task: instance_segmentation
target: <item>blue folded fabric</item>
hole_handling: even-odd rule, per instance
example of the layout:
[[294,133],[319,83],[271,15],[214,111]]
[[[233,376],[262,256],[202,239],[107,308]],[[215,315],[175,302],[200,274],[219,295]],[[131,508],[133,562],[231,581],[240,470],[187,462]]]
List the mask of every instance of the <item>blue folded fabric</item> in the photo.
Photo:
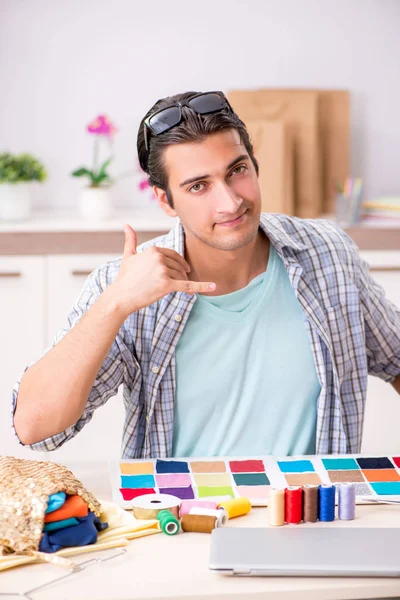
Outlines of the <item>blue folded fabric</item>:
[[45,512],[47,514],[53,512],[58,509],[65,503],[66,499],[66,493],[64,492],[59,492],[49,496],[48,504],[47,508]]
[[73,517],[62,520],[48,523],[47,522],[44,526],[43,531],[48,532],[54,531],[77,525],[79,524],[79,522],[77,518]]
[[39,547],[39,551],[52,553],[66,547],[81,546],[93,544],[97,541],[97,532],[108,528],[108,523],[102,523],[91,510],[86,517],[78,518],[79,524],[74,526],[69,527],[51,532],[44,532]]

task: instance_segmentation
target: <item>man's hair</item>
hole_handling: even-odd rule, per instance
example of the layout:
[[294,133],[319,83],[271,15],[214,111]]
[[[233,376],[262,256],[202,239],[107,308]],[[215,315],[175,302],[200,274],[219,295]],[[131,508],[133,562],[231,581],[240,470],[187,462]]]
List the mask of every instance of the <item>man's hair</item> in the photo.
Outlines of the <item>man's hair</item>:
[[180,101],[188,99],[198,92],[186,92],[158,100],[145,116],[140,124],[137,139],[137,150],[140,163],[149,177],[150,186],[157,186],[166,192],[169,204],[173,206],[172,195],[168,185],[168,178],[165,167],[164,158],[164,149],[173,144],[193,142],[200,142],[208,136],[225,130],[234,129],[239,133],[240,139],[249,155],[258,176],[259,168],[258,163],[254,155],[253,148],[247,129],[236,113],[230,111],[228,107],[218,112],[202,115],[185,106],[182,107],[182,120],[178,125],[159,135],[155,135],[148,130],[148,142],[149,152],[145,149],[144,132],[144,120],[157,111]]

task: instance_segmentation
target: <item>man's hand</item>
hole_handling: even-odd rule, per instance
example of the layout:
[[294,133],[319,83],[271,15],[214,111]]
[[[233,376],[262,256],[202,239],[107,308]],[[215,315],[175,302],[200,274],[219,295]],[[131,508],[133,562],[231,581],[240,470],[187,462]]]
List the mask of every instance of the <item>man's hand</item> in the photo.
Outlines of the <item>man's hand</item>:
[[118,304],[125,318],[134,312],[157,301],[171,292],[206,293],[216,289],[216,284],[211,282],[193,282],[188,279],[190,267],[183,257],[173,250],[159,247],[151,247],[138,254],[136,253],[137,241],[136,232],[127,224],[124,228],[125,236],[125,243],[123,257],[119,273],[113,284],[109,287],[109,291],[117,298]]

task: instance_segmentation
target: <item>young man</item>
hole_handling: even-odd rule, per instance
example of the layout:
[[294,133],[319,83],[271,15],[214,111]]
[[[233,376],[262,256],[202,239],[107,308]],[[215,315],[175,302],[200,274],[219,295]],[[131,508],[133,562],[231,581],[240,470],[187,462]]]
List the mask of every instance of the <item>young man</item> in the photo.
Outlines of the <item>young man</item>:
[[138,155],[161,206],[168,215],[180,217],[177,226],[167,235],[136,248],[136,232],[126,225],[124,256],[92,272],[69,317],[69,330],[60,332],[52,349],[26,371],[13,393],[14,427],[21,442],[39,450],[53,450],[74,436],[91,418],[94,410],[106,402],[123,383],[126,414],[121,453],[124,458],[182,455],[267,455],[360,452],[368,372],[383,378],[400,391],[400,314],[385,298],[382,289],[372,280],[352,241],[334,224],[320,220],[304,220],[284,215],[260,214],[261,203],[257,162],[245,127],[220,91],[200,94],[186,93],[158,101],[141,123],[138,135]]

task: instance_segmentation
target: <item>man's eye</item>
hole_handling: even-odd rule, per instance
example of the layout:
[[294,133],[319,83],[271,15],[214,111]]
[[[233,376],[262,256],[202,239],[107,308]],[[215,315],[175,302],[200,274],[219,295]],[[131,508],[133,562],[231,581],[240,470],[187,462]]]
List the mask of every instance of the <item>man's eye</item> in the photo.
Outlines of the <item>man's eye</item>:
[[233,169],[231,174],[238,175],[244,172],[247,168],[245,165],[239,165]]
[[203,187],[206,184],[201,183],[197,183],[190,187],[188,191],[190,192],[197,193],[201,191],[202,191]]

